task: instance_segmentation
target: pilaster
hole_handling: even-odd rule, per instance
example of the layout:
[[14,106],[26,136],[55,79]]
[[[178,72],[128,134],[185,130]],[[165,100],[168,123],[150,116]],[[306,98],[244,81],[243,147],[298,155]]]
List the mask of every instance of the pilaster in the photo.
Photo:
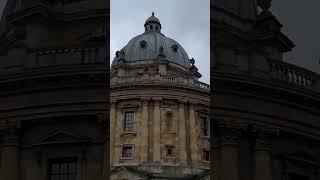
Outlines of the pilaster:
[[16,128],[11,128],[6,130],[4,135],[3,138],[1,160],[1,179],[19,180],[19,138],[18,133]]
[[190,132],[190,139],[191,159],[191,163],[194,165],[198,164],[198,148],[197,139],[198,135],[196,130],[197,128],[195,112],[195,106],[194,104],[190,104],[189,109],[190,127],[191,127]]
[[182,164],[186,164],[187,162],[187,158],[186,141],[186,129],[185,112],[185,102],[183,101],[179,101],[179,124],[178,122],[179,130],[179,153],[180,163]]
[[156,162],[160,162],[160,100],[162,99],[158,98],[153,98],[154,102],[154,115],[153,132],[153,161]]
[[116,124],[116,101],[111,101],[110,118],[110,147],[109,145],[110,149],[110,162],[111,166],[113,164],[114,156],[114,144],[115,140]]
[[119,164],[119,162],[121,154],[121,148],[120,150],[121,146],[120,142],[121,126],[121,121],[122,123],[121,114],[121,110],[116,108],[116,114],[115,129],[114,146],[113,145],[114,149],[114,156],[113,158],[114,164]]
[[149,114],[148,116],[149,110],[149,99],[147,98],[142,98],[142,116],[141,133],[141,162],[146,162],[148,161],[149,147],[149,136],[148,132]]
[[220,154],[221,158],[220,167],[220,179],[227,180],[238,180],[239,178],[239,131],[236,129],[224,128],[222,131],[222,135],[220,139]]
[[254,180],[272,180],[272,171],[271,156],[270,152],[271,148],[271,144],[270,144],[268,135],[260,133],[256,136],[255,140],[254,149],[254,155],[253,153],[254,159]]

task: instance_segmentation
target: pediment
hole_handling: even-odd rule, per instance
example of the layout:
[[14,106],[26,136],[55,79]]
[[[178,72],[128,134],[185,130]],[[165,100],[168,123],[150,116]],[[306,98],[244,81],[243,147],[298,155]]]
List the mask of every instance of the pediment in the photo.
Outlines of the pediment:
[[299,151],[297,152],[289,153],[285,155],[285,159],[290,160],[288,161],[298,162],[311,165],[314,166],[320,167],[320,164],[318,159],[313,153],[306,151]]
[[43,145],[56,144],[81,143],[85,143],[89,141],[91,139],[88,137],[82,136],[70,130],[66,129],[55,129],[43,137],[41,138],[35,143],[32,145]]
[[143,180],[148,178],[143,175],[138,173],[131,170],[130,169],[130,168],[123,167],[119,167],[111,171],[111,174],[110,179],[113,180]]

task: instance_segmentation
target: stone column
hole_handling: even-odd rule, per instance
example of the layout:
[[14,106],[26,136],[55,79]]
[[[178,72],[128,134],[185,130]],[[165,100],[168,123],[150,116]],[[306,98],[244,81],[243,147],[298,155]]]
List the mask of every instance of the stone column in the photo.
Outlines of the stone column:
[[179,159],[181,164],[185,164],[187,163],[187,159],[186,138],[186,126],[185,115],[184,102],[179,102],[179,121],[178,125],[179,139]]
[[120,142],[121,126],[122,125],[121,123],[123,122],[121,118],[121,111],[120,109],[116,109],[116,114],[115,129],[114,144],[113,148],[114,146],[113,160],[114,164],[119,164],[119,162],[121,154],[121,146]]
[[255,141],[254,152],[254,180],[272,180],[272,171],[271,156],[270,151],[271,147],[266,137],[262,136],[259,135],[256,139]]
[[110,117],[110,147],[109,145],[110,149],[110,164],[112,167],[114,155],[114,144],[115,140],[116,124],[116,102],[114,101],[111,102]]
[[238,180],[239,178],[239,153],[238,148],[239,144],[238,143],[238,135],[237,130],[227,129],[228,128],[221,130],[223,131],[221,136],[220,153],[220,179],[223,180]]
[[149,115],[148,117],[149,109],[149,100],[147,99],[142,99],[142,115],[141,132],[141,162],[148,162],[148,158],[149,148],[148,144],[149,138],[148,133],[148,129]]
[[153,150],[153,161],[156,162],[160,162],[160,99],[155,99],[154,102],[154,114],[153,131]]
[[17,180],[19,179],[19,173],[20,175],[19,168],[19,138],[17,134],[17,130],[13,128],[8,130],[4,136],[2,147],[1,162],[1,170],[0,179]]
[[198,135],[197,132],[198,126],[196,122],[195,110],[195,106],[194,104],[190,104],[189,110],[190,126],[190,140],[191,158],[191,163],[194,165],[198,164],[198,148],[197,139]]

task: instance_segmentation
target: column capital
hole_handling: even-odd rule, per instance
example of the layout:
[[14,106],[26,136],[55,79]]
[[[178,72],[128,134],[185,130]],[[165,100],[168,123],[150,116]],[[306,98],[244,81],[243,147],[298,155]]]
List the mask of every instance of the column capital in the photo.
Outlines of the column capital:
[[179,104],[186,104],[190,101],[184,99],[180,99],[178,100]]
[[141,97],[140,99],[142,102],[143,107],[144,106],[148,106],[150,99],[149,97]]
[[160,97],[152,97],[151,99],[155,101],[160,101],[164,98]]
[[18,129],[14,128],[9,128],[5,130],[4,129],[3,141],[3,145],[6,146],[18,146],[19,144],[19,140]]
[[271,150],[271,144],[270,140],[269,135],[260,133],[258,134],[257,134],[255,138],[254,149],[257,151],[267,151]]
[[153,102],[154,100],[154,105],[156,106],[160,106],[160,101],[163,99],[160,97],[152,97]]
[[189,105],[190,108],[193,109],[195,108],[196,104],[195,102],[190,102]]
[[110,101],[111,107],[115,107],[118,100],[116,99],[110,99]]
[[238,129],[232,129],[226,128],[222,130],[221,135],[219,138],[221,145],[238,145],[239,143],[240,131],[236,130]]
[[179,102],[179,108],[184,108],[185,104],[183,102]]
[[116,102],[112,102],[111,104],[111,108],[116,108]]

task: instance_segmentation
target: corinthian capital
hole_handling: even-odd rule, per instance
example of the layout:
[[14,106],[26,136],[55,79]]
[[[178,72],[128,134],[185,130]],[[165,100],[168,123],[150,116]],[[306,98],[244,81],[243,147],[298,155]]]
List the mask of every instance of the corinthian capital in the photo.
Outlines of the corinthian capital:
[[18,146],[19,142],[18,130],[15,128],[10,128],[4,131],[5,132],[4,134],[3,139],[2,141],[4,146]]

